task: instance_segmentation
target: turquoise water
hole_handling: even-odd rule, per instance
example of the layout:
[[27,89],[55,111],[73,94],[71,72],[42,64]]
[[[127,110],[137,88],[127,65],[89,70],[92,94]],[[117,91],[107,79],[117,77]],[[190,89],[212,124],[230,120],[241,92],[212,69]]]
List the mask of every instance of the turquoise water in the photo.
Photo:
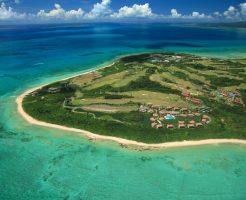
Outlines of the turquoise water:
[[107,199],[145,199],[216,200],[246,200],[246,148],[239,145],[214,145],[154,151],[137,151],[124,149],[113,143],[107,142],[93,142],[73,133],[65,132],[31,125],[21,118],[16,109],[15,98],[25,90],[44,83],[60,79],[97,66],[105,64],[124,54],[151,51],[164,51],[187,52],[208,56],[225,58],[230,57],[246,57],[246,31],[241,29],[212,29],[170,26],[157,24],[151,25],[99,24],[89,25],[62,25],[22,26],[14,27],[10,26],[0,27],[0,154],[0,200],[47,199],[98,199],[102,200]]

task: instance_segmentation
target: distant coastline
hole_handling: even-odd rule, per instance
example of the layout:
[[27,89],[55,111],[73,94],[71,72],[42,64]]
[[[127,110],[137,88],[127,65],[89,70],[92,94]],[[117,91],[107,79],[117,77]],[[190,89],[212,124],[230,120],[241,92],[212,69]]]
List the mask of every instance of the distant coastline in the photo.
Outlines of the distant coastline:
[[[130,148],[143,150],[160,149],[180,147],[184,147],[204,145],[219,144],[226,144],[231,143],[235,144],[246,145],[246,140],[236,139],[209,139],[193,141],[184,140],[186,141],[169,142],[153,144],[149,144],[121,138],[116,137],[112,136],[106,136],[97,134],[84,130],[53,124],[41,121],[38,120],[32,117],[25,112],[22,105],[23,101],[24,98],[31,93],[48,85],[52,83],[48,83],[41,86],[36,87],[29,90],[18,96],[16,100],[17,106],[18,111],[23,118],[28,122],[31,124],[41,126],[68,131],[79,133],[82,136],[84,136],[91,140],[100,141],[110,141],[118,143],[121,146],[126,148]],[[70,77],[60,80],[61,81],[66,80],[86,74],[91,72],[94,71],[112,66],[115,63],[113,63],[106,66],[99,68]]]
[[245,29],[246,27],[246,21],[242,21],[240,22],[224,23],[207,23],[199,24],[195,24],[192,26],[203,27],[210,27],[217,28],[215,27],[220,28],[241,28]]

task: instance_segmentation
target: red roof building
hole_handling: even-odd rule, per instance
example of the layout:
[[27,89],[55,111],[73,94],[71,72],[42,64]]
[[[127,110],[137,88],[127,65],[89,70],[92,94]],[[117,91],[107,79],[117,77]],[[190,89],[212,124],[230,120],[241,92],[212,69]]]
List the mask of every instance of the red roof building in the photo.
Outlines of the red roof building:
[[225,91],[223,91],[222,94],[224,97],[228,97],[228,93]]
[[182,92],[182,94],[181,95],[185,97],[189,97],[190,95],[190,93],[188,92]]
[[156,118],[150,118],[150,121],[154,122],[155,120],[156,122]]
[[241,95],[239,91],[238,91],[233,92],[237,95],[235,96],[239,96],[240,98]]
[[207,119],[202,119],[203,124],[204,123],[207,123]]
[[179,107],[176,107],[172,108],[176,111],[181,109]]
[[240,99],[241,98],[236,98],[234,102],[234,104],[242,105],[242,103]]
[[182,111],[187,111],[189,109],[185,107],[180,110]]
[[162,128],[163,128],[163,125],[162,124],[158,124],[157,126],[156,124],[156,128],[159,128],[157,129]]
[[196,127],[202,127],[204,125],[201,123],[196,123]]
[[192,124],[195,124],[195,121],[193,120],[188,123]]
[[195,125],[193,124],[188,124],[188,128],[195,128]]
[[192,103],[199,104],[202,102],[198,99],[192,99],[190,100]]
[[158,111],[160,112],[158,113],[162,115],[167,114],[168,111],[164,110],[160,110],[162,111]]
[[171,129],[175,127],[171,124],[168,124],[167,127],[169,129]]
[[154,128],[157,126],[157,122],[156,124],[155,122],[150,125]]
[[153,116],[154,117],[158,117],[158,114],[154,113]]
[[179,124],[179,128],[186,128],[186,125],[184,124]]

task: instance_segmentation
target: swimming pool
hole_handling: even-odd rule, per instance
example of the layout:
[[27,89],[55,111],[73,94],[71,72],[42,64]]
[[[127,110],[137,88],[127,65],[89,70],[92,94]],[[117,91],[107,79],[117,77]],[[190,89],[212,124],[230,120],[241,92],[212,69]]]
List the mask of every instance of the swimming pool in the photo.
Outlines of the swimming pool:
[[174,120],[175,118],[175,116],[171,115],[166,115],[165,118],[167,120]]

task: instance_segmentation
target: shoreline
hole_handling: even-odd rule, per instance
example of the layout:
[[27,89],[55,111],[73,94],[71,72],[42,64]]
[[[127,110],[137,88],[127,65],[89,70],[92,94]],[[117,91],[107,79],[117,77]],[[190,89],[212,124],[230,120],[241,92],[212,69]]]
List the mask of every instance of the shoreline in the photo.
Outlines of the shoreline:
[[[210,139],[194,141],[183,141],[171,142],[152,144],[145,143],[116,137],[112,136],[105,136],[96,134],[85,130],[58,125],[40,121],[32,117],[25,112],[22,106],[23,100],[27,95],[52,83],[57,82],[57,81],[53,81],[55,82],[48,83],[28,90],[20,95],[16,98],[17,108],[19,113],[25,120],[31,124],[41,126],[57,129],[65,131],[75,132],[91,140],[102,141],[109,141],[118,143],[122,147],[138,149],[143,150],[160,149],[180,147],[198,146],[202,145],[221,144],[237,144],[246,145],[246,140],[236,139]],[[115,62],[111,63],[111,64],[82,73],[60,80],[59,81],[62,81],[77,77],[86,74],[90,73],[94,71],[112,66]]]

